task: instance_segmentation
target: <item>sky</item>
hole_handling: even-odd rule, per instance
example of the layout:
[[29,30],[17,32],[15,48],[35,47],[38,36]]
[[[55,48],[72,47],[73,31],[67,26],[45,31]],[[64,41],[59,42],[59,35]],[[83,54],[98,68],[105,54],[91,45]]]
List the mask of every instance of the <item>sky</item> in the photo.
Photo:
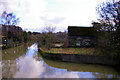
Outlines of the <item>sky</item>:
[[68,29],[66,28],[69,26],[84,26],[88,27],[92,26],[92,21],[97,21],[98,17],[96,10],[96,7],[100,4],[106,0],[0,0],[0,15],[3,11],[7,11],[8,13],[13,12],[17,15],[16,16],[20,18],[20,24],[19,22],[18,26],[22,27],[23,30],[32,31],[41,32],[43,28],[47,25],[51,25],[55,27],[56,27],[56,32],[60,31],[64,31]]

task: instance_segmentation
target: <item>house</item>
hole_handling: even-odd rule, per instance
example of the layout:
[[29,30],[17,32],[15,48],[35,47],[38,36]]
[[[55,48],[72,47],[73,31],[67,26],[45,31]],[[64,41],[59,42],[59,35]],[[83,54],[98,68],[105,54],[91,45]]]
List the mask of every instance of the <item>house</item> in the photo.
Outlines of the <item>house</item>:
[[19,41],[22,42],[23,40],[22,35],[22,31],[23,31],[21,27],[12,25],[6,25],[0,24],[1,31],[2,39],[2,44],[7,44],[7,45],[15,41]]
[[84,47],[88,46],[92,46],[96,44],[96,40],[97,40],[95,36],[96,31],[95,31],[94,27],[89,27],[75,26],[68,26],[68,47],[82,47],[80,46]]

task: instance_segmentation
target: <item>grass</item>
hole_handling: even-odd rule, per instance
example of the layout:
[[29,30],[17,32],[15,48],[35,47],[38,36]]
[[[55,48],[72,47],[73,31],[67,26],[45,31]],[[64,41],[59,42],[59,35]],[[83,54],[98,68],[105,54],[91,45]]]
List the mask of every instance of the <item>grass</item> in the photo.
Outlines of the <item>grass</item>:
[[52,48],[49,50],[45,50],[49,53],[62,54],[77,54],[90,55],[96,55],[94,54],[95,50],[94,48]]

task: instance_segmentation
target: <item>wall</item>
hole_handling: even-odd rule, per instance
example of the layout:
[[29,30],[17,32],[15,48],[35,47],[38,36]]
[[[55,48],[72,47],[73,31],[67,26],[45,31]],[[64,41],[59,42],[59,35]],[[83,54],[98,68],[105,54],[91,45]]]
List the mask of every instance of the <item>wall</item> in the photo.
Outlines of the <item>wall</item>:
[[112,59],[107,57],[101,56],[96,56],[86,55],[72,54],[60,54],[46,53],[42,51],[39,49],[40,54],[45,58],[47,59],[59,61],[68,62],[73,62],[84,63],[95,64],[110,65],[120,65],[120,59]]

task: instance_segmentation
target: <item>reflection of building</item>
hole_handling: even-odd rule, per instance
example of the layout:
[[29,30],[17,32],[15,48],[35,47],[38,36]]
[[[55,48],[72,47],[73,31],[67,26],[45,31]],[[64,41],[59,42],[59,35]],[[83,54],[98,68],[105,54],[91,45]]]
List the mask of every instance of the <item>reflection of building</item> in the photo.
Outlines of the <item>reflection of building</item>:
[[84,27],[72,26],[68,26],[68,46],[70,47],[74,47],[87,46],[91,46],[96,44],[95,34],[95,30],[94,27]]
[[1,32],[2,36],[2,44],[8,44],[13,42],[14,41],[22,41],[22,28],[17,26],[11,25],[4,25],[0,24],[0,25],[2,29],[2,34]]

